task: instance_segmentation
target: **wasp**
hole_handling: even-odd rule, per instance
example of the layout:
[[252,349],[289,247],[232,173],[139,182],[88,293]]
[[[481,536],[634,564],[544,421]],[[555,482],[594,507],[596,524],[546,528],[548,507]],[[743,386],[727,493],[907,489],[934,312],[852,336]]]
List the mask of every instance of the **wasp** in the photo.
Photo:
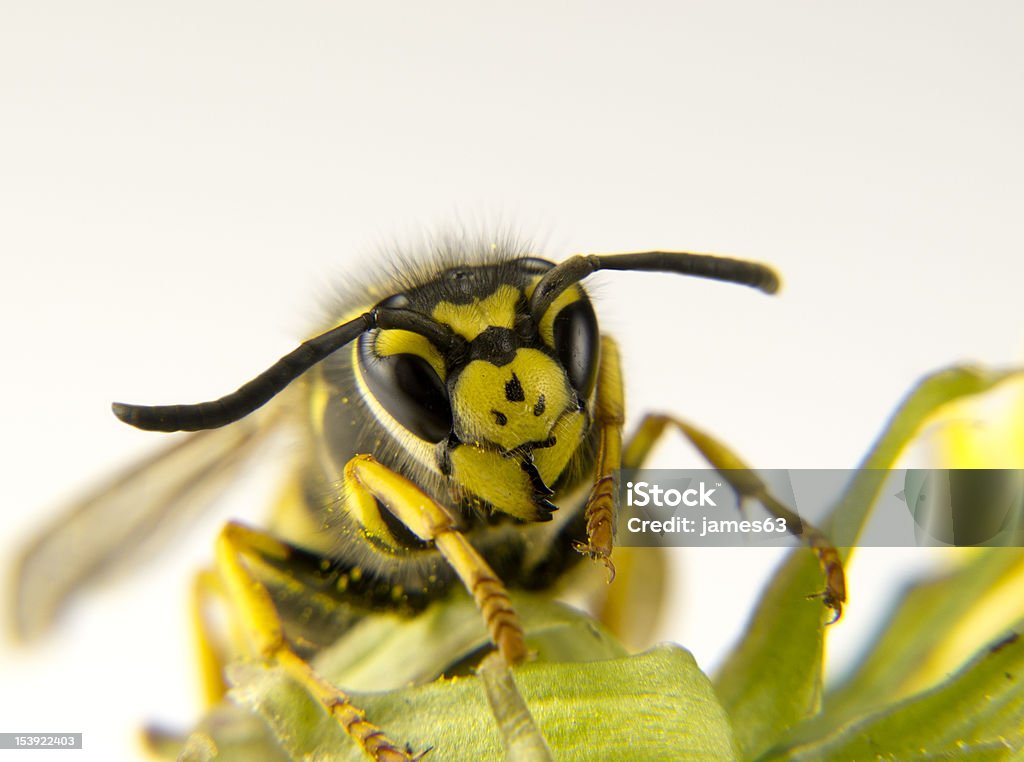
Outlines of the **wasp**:
[[[823,535],[790,513],[730,450],[679,417],[651,414],[624,440],[624,390],[617,342],[603,334],[582,281],[597,271],[640,271],[678,274],[734,283],[774,294],[780,281],[767,265],[714,255],[665,251],[573,256],[557,264],[507,244],[442,245],[425,266],[410,260],[374,286],[353,287],[341,300],[328,326],[230,395],[199,404],[147,406],[114,402],[112,411],[121,421],[144,430],[196,432],[81,503],[74,515],[45,532],[22,558],[15,619],[24,633],[38,630],[126,538],[156,514],[181,504],[229,463],[240,461],[266,431],[289,419],[301,440],[300,457],[288,481],[287,496],[265,530],[232,522],[223,528],[215,544],[215,568],[197,578],[197,607],[210,595],[226,599],[248,653],[272,663],[293,678],[375,760],[407,760],[414,756],[310,665],[311,656],[360,618],[381,610],[413,614],[462,587],[475,601],[490,641],[507,664],[520,664],[529,654],[509,589],[548,590],[586,557],[598,561],[613,580],[617,470],[639,467],[664,431],[675,428],[692,442],[743,496],[759,500],[815,548],[825,572],[824,603],[839,614],[845,595],[842,565]],[[200,615],[205,680],[211,701],[224,695],[223,659]],[[173,466],[182,474],[159,490],[146,486],[145,474]],[[110,527],[87,549],[69,554],[86,525]],[[126,521],[121,510],[128,502],[150,506]]]

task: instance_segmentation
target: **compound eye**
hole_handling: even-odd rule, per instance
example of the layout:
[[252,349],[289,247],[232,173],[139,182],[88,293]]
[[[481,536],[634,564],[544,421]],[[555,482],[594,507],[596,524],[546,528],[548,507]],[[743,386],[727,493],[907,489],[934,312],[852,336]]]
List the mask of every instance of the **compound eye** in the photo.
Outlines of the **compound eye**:
[[450,434],[453,426],[451,406],[446,386],[429,362],[418,354],[400,353],[382,356],[374,352],[375,336],[365,333],[359,340],[359,361],[363,376],[370,391],[383,408],[400,424],[417,437],[432,442],[440,442]]
[[556,356],[565,369],[571,384],[582,399],[587,398],[593,390],[596,379],[599,337],[596,317],[591,305],[587,299],[583,298],[572,302],[558,313],[553,323],[553,337]]

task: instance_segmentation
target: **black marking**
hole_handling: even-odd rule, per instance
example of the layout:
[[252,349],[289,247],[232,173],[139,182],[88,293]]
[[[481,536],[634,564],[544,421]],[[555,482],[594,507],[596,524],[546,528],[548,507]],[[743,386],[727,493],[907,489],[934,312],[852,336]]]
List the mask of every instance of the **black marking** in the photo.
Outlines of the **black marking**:
[[[401,600],[396,602],[393,596],[393,581],[387,576],[376,576],[377,572],[365,569],[348,559],[328,557],[289,545],[288,559],[281,559],[271,555],[260,555],[261,562],[278,571],[283,578],[349,606],[354,604],[375,610],[385,607],[411,613],[421,611],[454,583],[454,575],[447,573],[446,564],[438,564],[439,574],[421,587],[406,587]],[[341,576],[349,577],[344,591],[337,586]],[[280,606],[287,600],[275,598],[275,605]],[[350,574],[354,568],[361,568],[362,574]]]
[[545,484],[541,476],[532,459],[531,458],[521,460],[520,466],[530,480],[536,496],[548,497],[554,494],[553,490]]
[[545,397],[542,393],[538,399],[533,409],[533,414],[538,417],[544,413],[546,408]]
[[513,402],[520,402],[525,401],[525,395],[524,390],[517,376],[513,371],[510,381],[506,382],[505,387],[505,396],[508,401]]
[[533,450],[553,447],[557,442],[557,438],[553,436],[543,440],[532,440],[521,444],[513,448],[508,449],[501,452],[502,457],[506,458],[513,457],[519,457],[530,458]]
[[547,522],[552,520],[554,511],[558,510],[558,507],[547,499],[539,498],[534,501],[538,511],[535,521],[540,523]]
[[503,413],[497,410],[492,409],[491,412],[495,417],[496,422],[500,426],[505,426],[508,421],[507,416]]
[[499,367],[506,365],[514,359],[518,344],[515,334],[510,329],[496,326],[490,326],[473,339],[469,346],[469,359],[489,362]]

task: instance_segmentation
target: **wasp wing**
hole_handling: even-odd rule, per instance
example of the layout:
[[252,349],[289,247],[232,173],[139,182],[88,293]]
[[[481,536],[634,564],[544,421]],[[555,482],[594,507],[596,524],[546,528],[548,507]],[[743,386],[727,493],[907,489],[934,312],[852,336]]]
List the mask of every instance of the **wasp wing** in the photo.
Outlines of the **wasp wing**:
[[276,426],[282,416],[269,414],[251,416],[228,427],[190,434],[134,464],[66,508],[36,535],[21,555],[16,565],[12,619],[16,635],[25,640],[44,633],[71,598],[99,578],[138,562],[144,551],[147,556],[216,499],[234,479],[240,468]]

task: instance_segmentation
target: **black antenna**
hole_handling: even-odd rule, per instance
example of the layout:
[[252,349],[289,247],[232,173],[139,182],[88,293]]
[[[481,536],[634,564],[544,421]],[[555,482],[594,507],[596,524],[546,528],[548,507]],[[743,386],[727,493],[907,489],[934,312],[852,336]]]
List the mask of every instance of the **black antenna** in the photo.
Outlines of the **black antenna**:
[[265,371],[232,393],[213,401],[187,405],[145,406],[113,402],[111,411],[122,421],[141,429],[153,431],[193,431],[217,428],[238,420],[262,406],[307,370],[363,333],[374,328],[407,330],[423,335],[443,352],[452,351],[461,340],[447,328],[421,313],[404,309],[376,308],[307,341],[280,359]]
[[779,278],[771,268],[764,264],[724,257],[696,253],[652,251],[609,255],[577,255],[559,264],[544,275],[533,292],[530,308],[534,321],[538,323],[557,296],[571,285],[599,270],[668,272],[729,282],[750,286],[769,294],[775,293],[779,287]]

